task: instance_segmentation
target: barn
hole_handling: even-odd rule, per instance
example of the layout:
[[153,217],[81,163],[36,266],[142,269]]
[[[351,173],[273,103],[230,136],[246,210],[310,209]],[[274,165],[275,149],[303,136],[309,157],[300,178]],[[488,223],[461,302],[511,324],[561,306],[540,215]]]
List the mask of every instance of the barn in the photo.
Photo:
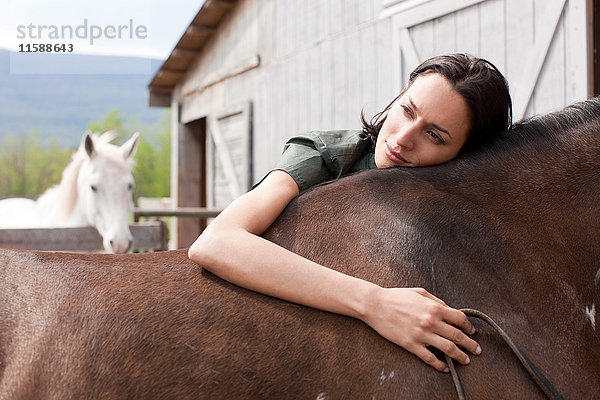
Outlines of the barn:
[[[403,86],[411,70],[422,61],[434,55],[453,52],[465,52],[489,59],[508,78],[513,96],[515,119],[556,109],[593,95],[596,80],[594,28],[597,1],[583,0],[206,0],[167,59],[149,83],[149,104],[156,107],[170,107],[172,115],[172,196],[175,206],[222,208],[260,179],[276,161],[287,137],[307,130],[359,128],[361,109],[369,116],[384,108]],[[188,247],[207,223],[198,218],[180,218],[173,232],[178,247]]]

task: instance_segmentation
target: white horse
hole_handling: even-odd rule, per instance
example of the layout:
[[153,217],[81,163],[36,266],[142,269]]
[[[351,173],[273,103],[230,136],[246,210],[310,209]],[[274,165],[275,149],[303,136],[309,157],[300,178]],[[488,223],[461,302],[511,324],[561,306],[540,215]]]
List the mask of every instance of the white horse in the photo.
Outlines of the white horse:
[[20,198],[0,200],[0,228],[46,228],[92,226],[96,228],[102,237],[105,250],[111,253],[126,253],[131,246],[133,238],[129,229],[129,214],[133,208],[132,191],[134,182],[132,174],[133,157],[137,149],[140,135],[136,132],[126,143],[119,147],[110,143],[114,138],[114,133],[94,134],[88,131],[83,135],[80,147],[74,154],[70,163],[63,172],[61,183],[47,190],[37,201]]

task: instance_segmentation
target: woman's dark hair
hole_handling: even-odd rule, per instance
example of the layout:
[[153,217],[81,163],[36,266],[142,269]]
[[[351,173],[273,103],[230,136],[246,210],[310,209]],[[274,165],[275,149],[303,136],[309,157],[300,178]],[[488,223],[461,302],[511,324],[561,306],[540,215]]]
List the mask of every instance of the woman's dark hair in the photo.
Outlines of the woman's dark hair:
[[[454,90],[461,95],[469,108],[471,119],[469,136],[462,150],[466,151],[478,148],[485,143],[492,141],[497,134],[510,127],[512,122],[512,104],[507,81],[494,65],[488,61],[468,54],[458,53],[448,55],[436,56],[425,61],[412,71],[409,77],[405,90],[422,74],[431,73],[438,73],[444,76],[452,85]],[[397,99],[402,96],[403,91],[382,111],[374,115],[371,121],[367,122],[362,111],[361,118],[364,132],[376,142],[376,138],[387,117],[387,113]]]

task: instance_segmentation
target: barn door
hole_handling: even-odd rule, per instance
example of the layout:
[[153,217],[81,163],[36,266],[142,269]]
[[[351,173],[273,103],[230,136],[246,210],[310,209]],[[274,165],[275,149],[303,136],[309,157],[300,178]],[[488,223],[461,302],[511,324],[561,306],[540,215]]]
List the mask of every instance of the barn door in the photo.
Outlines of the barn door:
[[596,96],[600,95],[600,0],[592,0],[591,10],[589,11],[590,24],[592,31],[590,35],[592,56],[592,71],[591,76],[592,82],[590,94],[592,96]]
[[[173,176],[177,177],[176,192],[174,192],[177,207],[206,207],[207,199],[204,183],[206,179],[206,119],[202,118],[180,125],[176,151],[177,155],[172,158],[178,162],[173,170],[178,171]],[[199,218],[177,218],[176,228],[172,234],[172,238],[177,244],[177,248],[189,247],[206,226],[206,220]]]
[[395,56],[395,87],[400,88],[407,82],[410,71],[421,62],[432,56],[454,52],[465,52],[486,58],[493,62],[508,79],[513,99],[514,119],[559,108],[574,101],[587,98],[589,88],[587,34],[586,30],[587,16],[586,2],[573,0],[384,0],[380,18],[391,18],[394,48],[398,49]]
[[224,208],[237,197],[249,190],[252,180],[252,110],[251,103],[247,103],[241,106],[235,107],[208,117],[207,156],[207,179],[208,207]]

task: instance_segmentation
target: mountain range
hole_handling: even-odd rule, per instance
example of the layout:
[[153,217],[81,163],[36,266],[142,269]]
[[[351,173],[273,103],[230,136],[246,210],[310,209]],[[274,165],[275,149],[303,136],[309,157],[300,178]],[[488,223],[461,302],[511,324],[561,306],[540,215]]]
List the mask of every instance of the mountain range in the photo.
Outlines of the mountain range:
[[[69,63],[91,66],[87,72],[70,73],[68,69],[58,73],[47,73],[53,69],[45,67],[64,63],[66,54],[30,55],[40,58],[36,63],[46,63],[37,71],[24,73],[15,69],[14,61],[24,54],[12,53],[7,50],[0,50],[0,141],[8,134],[22,135],[35,131],[41,132],[42,144],[49,138],[56,137],[62,146],[74,147],[78,145],[82,135],[91,121],[102,121],[111,109],[119,108],[125,122],[130,119],[138,120],[145,125],[150,125],[160,120],[164,113],[163,109],[149,107],[147,97],[147,85],[163,61],[155,59],[144,59],[133,57],[90,55],[70,55]],[[144,62],[149,67],[142,71],[132,70],[130,65],[139,65]],[[124,71],[133,71],[136,73],[119,73]]]

